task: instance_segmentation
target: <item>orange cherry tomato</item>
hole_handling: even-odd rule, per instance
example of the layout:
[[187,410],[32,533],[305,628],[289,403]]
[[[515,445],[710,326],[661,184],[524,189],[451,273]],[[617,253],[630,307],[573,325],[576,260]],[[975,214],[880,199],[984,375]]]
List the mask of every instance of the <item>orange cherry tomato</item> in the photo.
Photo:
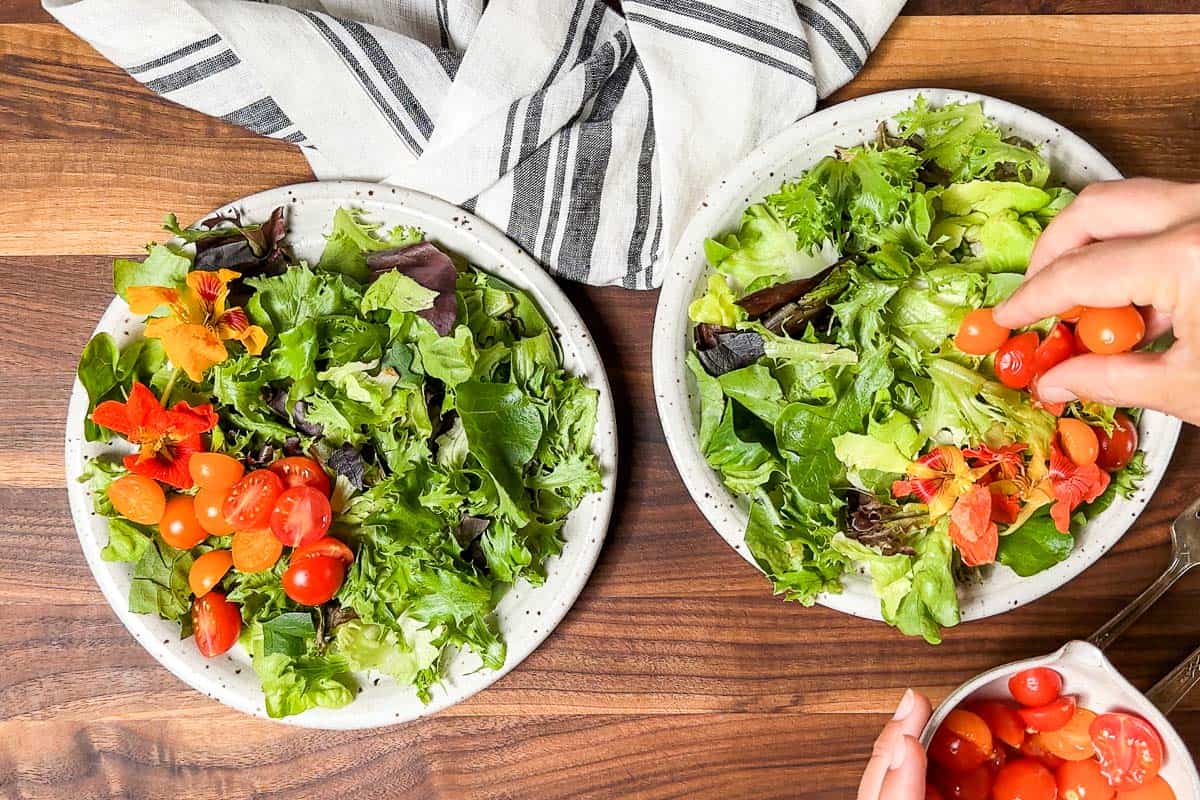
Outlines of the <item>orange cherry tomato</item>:
[[1040,740],[1035,734],[1026,738],[1020,749],[1021,754],[1034,759],[1042,763],[1052,771],[1056,770],[1066,762],[1062,759],[1054,755],[1043,749]]
[[965,709],[976,714],[986,722],[994,737],[1010,747],[1019,749],[1025,738],[1025,726],[1018,713],[1016,705],[1007,701],[993,700],[981,700],[968,703]]
[[246,475],[233,485],[228,494],[223,509],[225,520],[237,530],[245,530],[266,527],[277,499],[284,489],[282,481],[276,473],[260,468]]
[[1035,360],[1036,349],[1039,345],[1039,338],[1036,332],[1030,331],[1011,337],[997,350],[994,363],[994,370],[1001,383],[1010,388],[1023,389],[1029,386],[1036,373]]
[[1042,749],[1067,761],[1080,761],[1090,759],[1096,755],[1090,734],[1090,727],[1097,715],[1086,708],[1077,708],[1074,714],[1067,724],[1057,730],[1038,733],[1034,735]]
[[200,597],[213,589],[230,569],[233,565],[232,553],[224,548],[207,552],[195,559],[189,572],[189,585],[194,595]]
[[290,563],[295,563],[306,558],[314,556],[326,556],[338,559],[348,566],[354,561],[354,553],[343,541],[327,536],[303,545],[293,551],[290,557]]
[[132,522],[145,525],[155,525],[161,520],[166,506],[166,498],[164,490],[155,480],[142,475],[126,474],[114,480],[107,489],[107,496],[119,515]]
[[955,340],[955,345],[964,353],[981,356],[992,353],[1008,339],[1010,330],[997,324],[994,320],[991,308],[980,308],[969,312],[960,324]]
[[1138,448],[1138,437],[1137,428],[1129,417],[1122,412],[1116,412],[1114,429],[1111,434],[1101,429],[1097,431],[1099,449],[1097,464],[1104,470],[1111,472],[1124,468],[1132,459]]
[[327,602],[335,595],[342,584],[345,573],[345,564],[338,559],[320,555],[313,555],[298,562],[290,563],[282,577],[282,584],[286,595],[294,601],[303,605],[316,606]]
[[1078,321],[1084,310],[1085,306],[1077,305],[1058,315],[1059,319],[1065,322],[1073,323]]
[[1045,667],[1038,667],[1021,671],[1012,676],[1008,682],[1009,691],[1017,702],[1026,707],[1041,706],[1051,702],[1061,694],[1063,683],[1061,675],[1052,669]]
[[1101,772],[1098,762],[1093,759],[1078,761],[1072,761],[1065,763],[1056,770],[1055,775],[1060,800],[1112,800],[1116,794]]
[[159,525],[160,533],[164,541],[171,546],[180,549],[190,549],[206,539],[208,534],[201,526],[195,512],[194,499],[191,495],[175,495],[167,501],[165,510]]
[[1106,713],[1093,720],[1090,727],[1091,738],[1103,773],[1113,787],[1121,792],[1131,791],[1152,782],[1161,768],[1164,757],[1164,746],[1156,730],[1144,719],[1130,714],[1120,713]]
[[194,601],[191,610],[195,643],[201,655],[210,658],[226,653],[237,642],[241,628],[241,614],[238,606],[228,601],[223,593],[210,591]]
[[967,711],[956,709],[950,713],[935,734],[928,749],[930,759],[944,769],[957,774],[969,772],[983,765],[992,754],[992,738],[986,724],[980,717]]
[[1160,776],[1156,776],[1152,781],[1137,789],[1121,792],[1116,795],[1116,800],[1176,800],[1177,797],[1170,785]]
[[1036,732],[1047,732],[1056,731],[1066,725],[1074,716],[1076,709],[1076,697],[1069,695],[1064,695],[1043,706],[1022,708],[1018,712],[1028,728]]
[[281,458],[269,465],[269,469],[279,475],[286,489],[305,485],[311,487],[328,497],[331,492],[331,483],[327,474],[318,462],[309,458],[298,456]]
[[328,498],[318,490],[309,486],[297,486],[287,489],[279,495],[269,518],[270,528],[283,544],[294,547],[321,539],[329,529],[332,519],[332,511]]
[[1139,311],[1133,305],[1120,308],[1086,308],[1081,315],[1076,326],[1076,331],[1084,344],[1090,352],[1100,354],[1116,354],[1130,351],[1140,343],[1145,334],[1145,322]]
[[1022,758],[1006,764],[996,776],[993,788],[993,800],[1057,800],[1057,784],[1053,773],[1042,763],[1030,758]]
[[230,487],[212,486],[201,487],[194,497],[194,506],[196,515],[201,527],[211,535],[218,536],[226,536],[233,532],[235,528],[226,521],[223,511],[225,501]]
[[195,485],[201,488],[228,488],[241,479],[245,470],[243,464],[238,460],[226,454],[214,452],[203,452],[194,454],[189,458],[188,468]]
[[278,562],[283,550],[283,545],[269,529],[256,529],[235,532],[232,539],[232,557],[234,567],[240,572],[247,573],[264,571],[271,568]]
[[1095,430],[1085,422],[1071,417],[1063,417],[1058,420],[1057,429],[1059,440],[1063,450],[1070,460],[1077,466],[1082,466],[1095,463],[1099,453],[1099,440]]

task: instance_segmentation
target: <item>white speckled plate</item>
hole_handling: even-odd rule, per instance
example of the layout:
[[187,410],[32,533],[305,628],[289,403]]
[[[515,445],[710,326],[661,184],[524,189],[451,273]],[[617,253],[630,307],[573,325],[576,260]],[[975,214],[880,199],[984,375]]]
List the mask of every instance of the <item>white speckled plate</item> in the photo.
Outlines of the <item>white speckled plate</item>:
[[[489,224],[441,200],[409,190],[356,182],[304,183],[262,192],[231,203],[221,210],[239,209],[251,220],[264,220],[277,205],[289,208],[289,241],[298,257],[316,262],[336,208],[347,206],[361,208],[369,219],[391,226],[400,224],[420,226],[431,240],[532,295],[558,335],[566,367],[601,392],[594,445],[604,473],[604,492],[588,496],[568,519],[564,530],[565,546],[561,555],[548,561],[546,583],[537,589],[523,582],[510,589],[498,606],[499,627],[507,644],[507,659],[501,671],[484,670],[475,655],[461,652],[451,660],[444,681],[434,688],[432,702],[423,705],[410,688],[396,685],[388,677],[360,676],[361,694],[342,709],[316,709],[281,720],[289,724],[324,729],[373,728],[412,720],[452,705],[493,683],[529,655],[557,626],[583,588],[600,552],[611,514],[615,484],[617,449],[612,395],[602,361],[581,318],[553,280],[515,244]],[[129,564],[103,562],[99,552],[107,541],[107,521],[93,513],[90,492],[78,480],[86,459],[107,449],[105,443],[85,443],[81,432],[88,399],[77,381],[69,405],[66,440],[66,468],[71,509],[84,554],[102,591],[119,618],[144,648],[170,671],[199,691],[243,712],[265,717],[262,693],[248,656],[240,645],[225,656],[209,660],[200,656],[192,639],[179,641],[178,626],[151,615],[134,614],[126,610],[131,571]],[[108,331],[121,344],[140,334],[142,325],[118,297],[107,309],[95,331]]]
[[[653,349],[653,373],[659,414],[673,458],[692,497],[718,533],[753,565],[754,560],[743,542],[749,507],[726,489],[699,452],[695,384],[685,363],[691,333],[686,308],[703,290],[710,269],[703,255],[703,240],[735,228],[746,206],[777,190],[783,180],[796,177],[839,146],[853,146],[871,138],[878,125],[911,105],[919,93],[936,105],[957,101],[983,100],[985,112],[1009,132],[1041,145],[1056,179],[1077,190],[1091,182],[1122,177],[1113,165],[1081,138],[1040,114],[1004,101],[967,92],[938,89],[917,89],[886,92],[850,100],[801,120],[752,153],[709,192],[683,234],[669,264],[656,313]],[[1166,470],[1181,427],[1179,420],[1156,412],[1144,413],[1139,431],[1149,473],[1132,499],[1119,499],[1081,531],[1075,551],[1057,566],[1024,580],[1004,567],[996,566],[982,582],[959,587],[963,621],[986,618],[1032,601],[1063,585],[1091,565],[1119,539],[1143,510]],[[846,575],[842,594],[826,594],[819,599],[820,604],[857,616],[880,620],[879,604],[866,575]]]

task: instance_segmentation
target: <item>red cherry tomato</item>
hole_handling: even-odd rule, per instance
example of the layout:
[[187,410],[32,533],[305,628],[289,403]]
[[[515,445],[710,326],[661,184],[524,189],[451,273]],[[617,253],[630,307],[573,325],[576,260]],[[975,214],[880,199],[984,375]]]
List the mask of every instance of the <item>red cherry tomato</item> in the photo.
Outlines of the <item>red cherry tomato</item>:
[[1057,786],[1054,775],[1045,765],[1033,759],[1023,758],[1007,763],[996,776],[992,796],[993,800],[1057,800]]
[[1099,429],[1097,430],[1098,444],[1098,455],[1096,463],[1103,469],[1110,472],[1121,469],[1129,463],[1138,448],[1138,435],[1136,427],[1130,418],[1122,412],[1116,412],[1114,429],[1111,434]]
[[1035,372],[1041,374],[1062,362],[1075,355],[1074,333],[1068,326],[1060,322],[1055,325],[1035,350],[1034,359]]
[[981,356],[992,353],[1008,339],[1010,330],[999,325],[993,319],[992,308],[981,308],[969,312],[960,325],[955,340],[955,345],[964,353]]
[[1103,773],[1113,787],[1121,792],[1133,790],[1152,781],[1161,769],[1164,756],[1164,746],[1157,732],[1150,724],[1140,717],[1122,713],[1109,713],[1098,716],[1090,726],[1091,737]]
[[270,527],[275,536],[285,545],[295,547],[321,539],[329,529],[332,519],[332,512],[330,504],[326,496],[316,489],[308,486],[297,486],[287,489],[280,494],[270,515]]
[[226,653],[237,641],[241,630],[241,616],[238,606],[228,601],[223,593],[210,591],[194,600],[191,613],[195,640],[198,650],[204,656],[210,658]]
[[1076,327],[1077,334],[1090,352],[1101,354],[1116,354],[1130,351],[1141,341],[1145,333],[1145,322],[1139,311],[1133,305],[1120,308],[1086,308],[1081,314]]
[[1116,800],[1177,800],[1177,796],[1171,787],[1160,775],[1144,786],[1130,791],[1123,791],[1116,795]]
[[937,784],[947,800],[991,800],[993,775],[988,766],[984,765],[963,773],[944,772],[936,776]]
[[959,774],[968,772],[982,766],[992,753],[983,750],[971,740],[963,737],[943,724],[936,732],[928,749],[929,758],[939,766],[950,772]]
[[1058,420],[1057,427],[1058,438],[1064,452],[1075,465],[1082,466],[1095,463],[1099,452],[1099,444],[1096,431],[1086,423],[1078,419],[1070,417],[1065,417]]
[[1008,688],[1015,700],[1023,706],[1031,707],[1044,705],[1059,697],[1062,691],[1063,683],[1061,675],[1052,669],[1044,667],[1036,667],[1018,672],[1009,679]]
[[944,795],[931,783],[926,783],[924,800],[945,800]]
[[1006,701],[992,700],[980,700],[967,704],[966,709],[980,716],[987,724],[996,739],[1014,748],[1019,748],[1025,739],[1025,726],[1017,711],[1017,705]]
[[1065,726],[1074,716],[1076,709],[1076,700],[1074,696],[1065,695],[1043,706],[1022,708],[1018,712],[1028,728],[1038,732],[1049,732],[1056,731]]
[[165,510],[159,523],[159,531],[164,541],[172,547],[185,550],[190,549],[206,539],[208,534],[201,526],[196,514],[193,495],[175,495],[166,501]]
[[1067,724],[1056,730],[1034,734],[1039,746],[1055,756],[1068,761],[1079,761],[1093,758],[1095,753],[1090,734],[1090,726],[1096,717],[1095,713],[1085,708],[1077,708],[1074,714]]
[[301,486],[308,486],[318,490],[327,497],[331,494],[331,484],[328,475],[318,462],[309,458],[298,456],[281,458],[268,466],[270,470],[280,476],[286,488]]
[[282,576],[282,585],[287,596],[297,603],[313,606],[320,605],[331,599],[336,594],[344,579],[345,565],[341,560],[327,556],[315,555],[290,564]]
[[226,521],[236,530],[246,530],[266,527],[277,499],[284,489],[282,481],[277,474],[265,469],[260,469],[250,472],[234,484],[225,500],[223,511]]
[[1098,762],[1093,759],[1081,761],[1073,761],[1065,763],[1056,770],[1055,775],[1060,800],[1112,800],[1116,793],[1101,772]]
[[306,558],[316,556],[326,556],[340,560],[348,566],[354,561],[354,553],[345,543],[335,538],[326,536],[301,546],[292,552],[290,562],[295,563]]
[[1016,389],[1025,389],[1036,375],[1035,354],[1039,341],[1037,333],[1031,331],[1019,334],[1007,340],[996,352],[994,370],[999,380],[1006,386]]

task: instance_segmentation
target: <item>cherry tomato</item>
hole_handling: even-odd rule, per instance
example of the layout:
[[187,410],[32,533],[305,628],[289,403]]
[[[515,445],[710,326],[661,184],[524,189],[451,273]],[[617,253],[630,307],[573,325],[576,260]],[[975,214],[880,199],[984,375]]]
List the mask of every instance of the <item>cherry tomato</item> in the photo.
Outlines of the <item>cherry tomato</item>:
[[288,597],[299,604],[314,606],[323,604],[332,598],[341,586],[345,571],[345,564],[338,559],[320,555],[314,555],[289,565],[282,577],[283,588]]
[[978,715],[964,709],[955,709],[948,714],[942,725],[961,738],[973,744],[982,752],[990,755],[993,749],[993,739],[992,732],[983,718]]
[[1040,747],[1052,754],[1067,761],[1080,761],[1093,758],[1095,753],[1090,734],[1090,726],[1097,716],[1094,712],[1084,708],[1077,708],[1074,714],[1067,724],[1057,730],[1038,733],[1034,735],[1039,741]]
[[1058,315],[1059,319],[1065,322],[1073,323],[1077,322],[1084,310],[1084,306],[1077,305]]
[[142,475],[126,474],[113,481],[107,489],[107,496],[117,513],[126,519],[139,524],[148,525],[157,524],[162,518],[166,504],[166,496],[161,486],[151,478]]
[[1076,708],[1076,700],[1074,696],[1065,695],[1043,706],[1022,708],[1018,712],[1028,728],[1036,732],[1048,732],[1055,731],[1065,726],[1075,714]]
[[996,739],[1014,748],[1019,748],[1025,739],[1025,726],[1017,711],[1016,705],[1007,701],[991,700],[981,700],[969,703],[965,708],[981,717],[987,724]]
[[1036,667],[1018,672],[1009,679],[1008,688],[1015,700],[1023,706],[1031,707],[1044,705],[1054,700],[1061,694],[1063,683],[1061,675],[1052,669],[1044,667]]
[[306,558],[319,555],[338,559],[348,566],[354,561],[354,552],[343,542],[335,538],[326,536],[315,541],[302,545],[291,553],[290,562],[295,563]]
[[926,783],[924,800],[945,800],[944,795],[931,783]]
[[1035,370],[1039,375],[1075,355],[1074,333],[1068,326],[1060,322],[1055,325],[1035,350],[1034,359]]
[[929,758],[944,769],[954,773],[965,773],[983,765],[990,755],[971,742],[959,736],[943,725],[936,732],[928,749]]
[[1023,758],[1007,763],[996,776],[992,793],[993,800],[1057,800],[1057,785],[1053,774],[1044,764],[1029,758]]
[[1081,420],[1069,417],[1065,417],[1058,420],[1057,429],[1059,440],[1063,450],[1073,463],[1079,466],[1095,463],[1099,453],[1099,443],[1097,435],[1093,428]]
[[1008,339],[1010,330],[999,325],[994,321],[991,308],[981,308],[969,312],[960,325],[954,341],[959,350],[967,354],[983,356],[992,353]]
[[236,532],[232,539],[232,551],[233,565],[240,573],[258,572],[272,568],[280,558],[284,546],[269,529],[256,529]]
[[332,511],[328,499],[316,489],[306,486],[298,486],[285,490],[278,498],[270,517],[270,527],[274,534],[283,544],[294,547],[318,540],[328,531],[332,520]]
[[1130,418],[1122,412],[1116,412],[1114,429],[1111,434],[1099,429],[1097,433],[1099,450],[1096,463],[1104,470],[1112,472],[1123,468],[1130,462],[1138,447],[1138,435],[1136,427]]
[[220,549],[207,552],[199,556],[193,563],[188,575],[189,585],[194,595],[200,598],[216,586],[233,565],[233,558],[230,550]]
[[1034,759],[1044,764],[1052,771],[1056,770],[1066,762],[1062,759],[1050,753],[1043,748],[1039,738],[1035,735],[1030,735],[1022,745],[1020,749],[1021,754]]
[[244,473],[244,467],[240,461],[226,454],[213,452],[194,453],[189,459],[188,470],[196,486],[202,488],[228,488],[240,480]]
[[173,547],[186,550],[192,548],[207,538],[208,534],[201,526],[195,512],[193,496],[188,495],[175,495],[167,501],[165,510],[159,525],[160,533],[164,541]]
[[1076,326],[1077,333],[1090,352],[1101,354],[1116,354],[1130,351],[1141,341],[1145,333],[1145,321],[1134,305],[1120,308],[1086,308],[1081,315]]
[[195,513],[201,527],[210,534],[216,536],[225,536],[233,532],[234,528],[225,519],[223,510],[229,487],[219,487],[208,486],[200,489],[194,497],[194,503]]
[[253,471],[242,478],[231,488],[224,504],[223,513],[227,522],[237,530],[245,530],[266,527],[277,499],[283,491],[283,483],[277,474],[268,470],[262,469]]
[[191,613],[195,639],[198,650],[204,656],[210,658],[226,653],[237,642],[241,629],[241,615],[238,606],[228,601],[223,593],[210,591],[193,602]]
[[328,475],[317,461],[305,457],[296,456],[282,458],[270,464],[269,469],[279,475],[286,488],[301,486],[308,486],[318,490],[327,497],[331,494],[331,485]]
[[1093,759],[1081,761],[1069,761],[1057,769],[1055,775],[1060,800],[1113,800],[1115,792],[1101,772],[1098,762]]
[[1164,756],[1164,748],[1161,738],[1151,725],[1140,717],[1122,713],[1107,713],[1095,718],[1090,727],[1091,738],[1103,773],[1113,787],[1121,792],[1133,790],[1153,780],[1161,768]]
[[1140,788],[1129,791],[1122,791],[1116,795],[1116,800],[1176,800],[1176,795],[1171,787],[1161,776],[1157,776],[1151,781]]
[[961,773],[953,773],[947,772],[939,774],[936,779],[941,790],[947,800],[991,800],[993,776],[987,765],[977,767],[969,771]]
[[1016,389],[1024,389],[1029,385],[1036,373],[1035,362],[1035,353],[1039,343],[1037,332],[1026,332],[1014,336],[1006,341],[996,352],[994,370],[999,380],[1006,386]]

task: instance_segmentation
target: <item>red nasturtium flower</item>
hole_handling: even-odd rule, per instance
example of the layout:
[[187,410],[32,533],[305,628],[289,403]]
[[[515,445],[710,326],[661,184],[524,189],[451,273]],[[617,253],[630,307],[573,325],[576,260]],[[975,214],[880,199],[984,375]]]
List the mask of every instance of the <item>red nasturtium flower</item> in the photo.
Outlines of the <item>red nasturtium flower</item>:
[[1022,487],[1026,485],[1026,468],[1022,453],[1028,448],[1022,443],[1014,443],[994,449],[985,444],[963,450],[970,465],[977,467],[990,466],[991,470],[979,480],[980,484],[987,485],[991,498],[991,521],[1010,525],[1018,519]]
[[964,565],[972,567],[993,562],[997,555],[999,537],[996,523],[992,521],[993,505],[992,495],[987,486],[976,484],[959,498],[950,512],[949,536],[960,552]]
[[138,452],[125,456],[124,465],[131,472],[152,478],[179,489],[191,488],[193,482],[188,470],[188,462],[192,454],[204,450],[202,434],[212,429],[219,419],[209,403],[193,407],[182,401],[170,409],[164,408],[152,391],[139,382],[134,381],[127,402],[107,401],[97,406],[91,417],[96,424],[121,434],[139,447]]
[[1079,466],[1073,463],[1054,442],[1051,447],[1047,480],[1050,484],[1050,491],[1056,503],[1049,510],[1057,530],[1063,533],[1069,532],[1071,515],[1076,507],[1082,503],[1090,503],[1100,496],[1109,485],[1110,475],[1094,463]]

